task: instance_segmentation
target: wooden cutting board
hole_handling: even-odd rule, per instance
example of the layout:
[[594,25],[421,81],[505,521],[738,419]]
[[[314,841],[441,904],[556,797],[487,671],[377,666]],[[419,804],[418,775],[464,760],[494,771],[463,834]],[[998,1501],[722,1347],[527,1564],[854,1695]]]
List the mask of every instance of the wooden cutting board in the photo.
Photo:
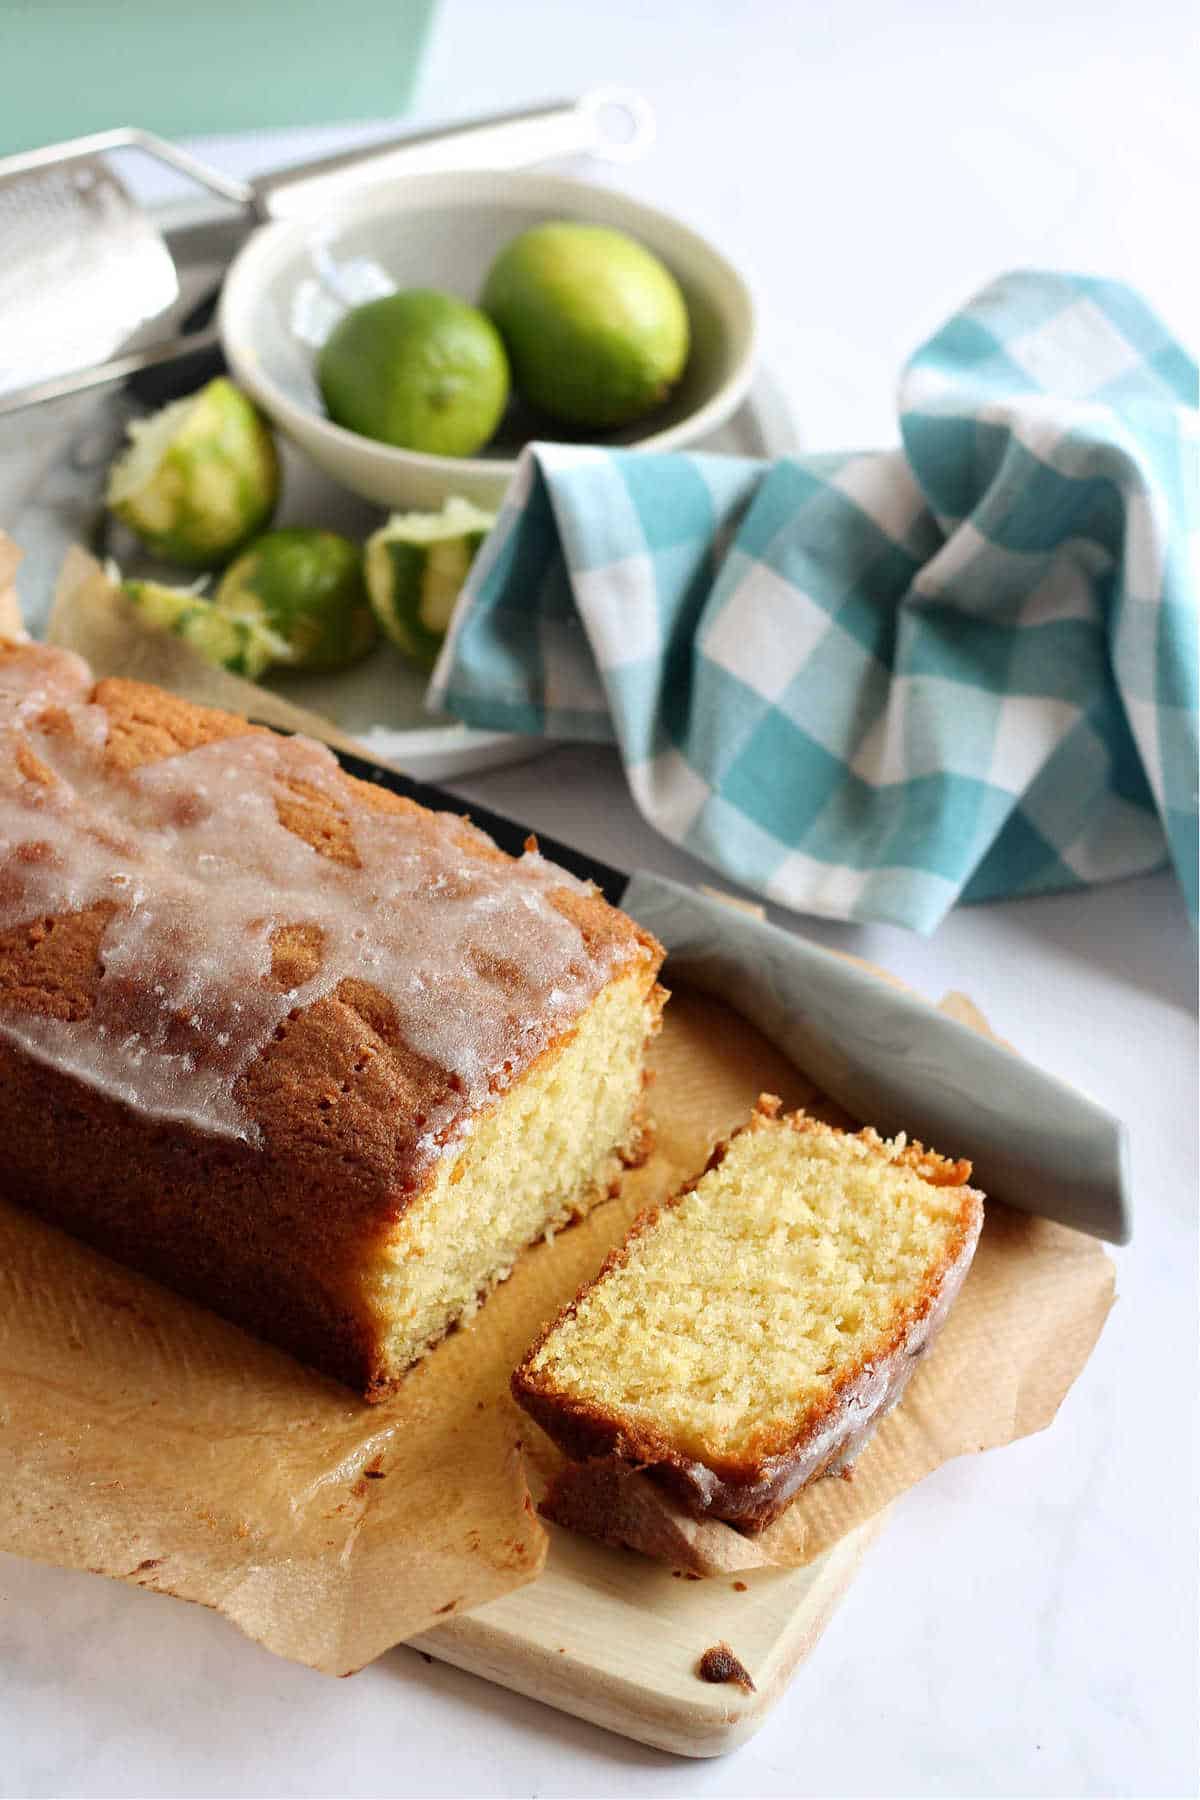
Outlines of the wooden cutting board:
[[[700,1579],[683,1578],[635,1553],[612,1549],[554,1526],[546,1568],[537,1581],[410,1641],[412,1647],[525,1695],[654,1747],[692,1757],[719,1756],[755,1733],[824,1629],[887,1516],[883,1514],[857,1530],[808,1567],[795,1570],[766,1569]],[[699,1678],[696,1666],[705,1649],[725,1642],[752,1677],[756,1690],[748,1694],[732,1683],[712,1685]]]

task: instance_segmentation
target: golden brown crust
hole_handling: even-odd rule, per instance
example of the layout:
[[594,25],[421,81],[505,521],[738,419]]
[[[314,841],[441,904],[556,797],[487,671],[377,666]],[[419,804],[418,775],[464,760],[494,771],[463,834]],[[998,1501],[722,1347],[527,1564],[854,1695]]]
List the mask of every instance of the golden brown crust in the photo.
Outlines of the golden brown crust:
[[[887,1338],[879,1340],[859,1363],[843,1372],[826,1397],[774,1432],[763,1432],[736,1456],[697,1459],[681,1452],[664,1433],[592,1402],[556,1390],[551,1377],[534,1372],[532,1361],[553,1331],[574,1316],[586,1295],[611,1271],[626,1264],[639,1237],[694,1189],[706,1174],[723,1163],[735,1138],[778,1124],[802,1134],[835,1130],[801,1112],[779,1117],[781,1103],[775,1096],[761,1095],[748,1122],[715,1146],[704,1167],[658,1206],[646,1209],[635,1219],[623,1243],[607,1256],[599,1271],[543,1329],[510,1379],[514,1398],[568,1456],[577,1462],[612,1461],[645,1471],[697,1515],[720,1517],[749,1530],[761,1529],[781,1512],[803,1485],[845,1462],[868,1434],[836,1430],[876,1368],[893,1371],[871,1414],[872,1422],[897,1399],[964,1278],[983,1222],[982,1196],[965,1185],[972,1171],[969,1161],[946,1159],[913,1140],[897,1153],[870,1126],[852,1135],[875,1156],[907,1166],[933,1185],[961,1190],[960,1214],[949,1246]],[[828,1443],[828,1451],[805,1473],[814,1447]]]
[[564,1461],[553,1475],[538,1506],[539,1515],[556,1524],[619,1547],[630,1548],[671,1566],[674,1570],[700,1576],[726,1574],[738,1569],[762,1566],[761,1553],[718,1520],[697,1520],[644,1475],[615,1459],[582,1463]]
[[[256,1146],[149,1119],[0,1042],[0,1128],[6,1144],[3,1192],[122,1261],[144,1270],[376,1398],[385,1380],[382,1353],[363,1302],[360,1272],[432,1173],[415,1149],[427,1112],[453,1089],[453,1077],[406,1044],[387,998],[362,981],[344,981],[333,994],[290,1016],[240,1079],[236,1098],[262,1134]],[[80,1021],[94,1008],[101,974],[99,948],[112,908],[93,907],[65,917],[33,919],[0,935],[0,1008]],[[125,771],[220,739],[265,729],[137,682],[109,678],[89,695],[109,716],[104,756]],[[322,855],[353,860],[353,817],[361,808],[408,813],[418,830],[433,816],[407,799],[339,773],[344,809],[297,780],[277,808],[282,822]],[[613,980],[638,969],[651,1009],[662,947],[600,896],[555,890],[552,901],[578,921],[588,943],[618,950]],[[312,973],[321,952],[319,931],[284,923],[272,937],[273,979],[290,988]],[[513,1044],[513,1080],[520,1079],[569,1040],[577,1020],[533,1058]],[[472,857],[511,862],[463,824],[463,847]],[[0,674],[13,657],[63,658],[38,646],[2,644]],[[70,728],[67,716],[50,704],[38,719],[43,732]]]

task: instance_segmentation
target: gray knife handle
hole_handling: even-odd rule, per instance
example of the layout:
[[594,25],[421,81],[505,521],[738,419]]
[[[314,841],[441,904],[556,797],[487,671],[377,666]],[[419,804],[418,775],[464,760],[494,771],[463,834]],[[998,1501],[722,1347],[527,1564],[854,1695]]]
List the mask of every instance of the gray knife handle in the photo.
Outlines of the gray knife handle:
[[979,1187],[996,1199],[1114,1243],[1128,1243],[1131,1232],[1127,1142],[1124,1124],[1089,1099],[971,1028],[942,1014],[914,992],[899,989],[784,930],[661,877],[641,872],[631,878],[621,905],[669,950],[667,981],[673,976],[729,1001],[847,1111],[890,1135],[902,1129],[949,1155],[970,1155]]

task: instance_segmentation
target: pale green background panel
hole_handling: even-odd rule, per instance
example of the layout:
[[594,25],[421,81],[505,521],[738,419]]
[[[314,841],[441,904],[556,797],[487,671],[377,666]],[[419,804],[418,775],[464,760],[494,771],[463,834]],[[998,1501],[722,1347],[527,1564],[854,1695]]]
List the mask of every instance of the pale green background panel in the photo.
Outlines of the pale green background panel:
[[169,136],[394,116],[410,103],[436,0],[0,0],[0,62],[4,96],[0,114],[0,153],[120,124],[139,124]]

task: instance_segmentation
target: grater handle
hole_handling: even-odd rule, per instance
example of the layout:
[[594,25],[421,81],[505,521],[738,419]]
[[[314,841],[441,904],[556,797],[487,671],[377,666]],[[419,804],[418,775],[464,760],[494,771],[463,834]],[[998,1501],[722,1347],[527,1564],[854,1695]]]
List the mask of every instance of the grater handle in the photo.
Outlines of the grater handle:
[[626,88],[597,88],[575,100],[558,101],[401,136],[259,177],[253,184],[258,216],[279,219],[307,216],[335,202],[339,195],[354,187],[399,175],[470,169],[516,169],[571,155],[586,154],[612,162],[631,162],[643,156],[655,140],[654,111],[642,96]]
[[598,88],[575,100],[557,101],[412,133],[273,172],[246,183],[219,171],[184,149],[143,128],[123,126],[0,158],[0,180],[119,149],[136,149],[164,163],[262,220],[297,217],[310,213],[366,179],[374,181],[400,174],[472,168],[521,168],[568,155],[587,154],[612,162],[632,162],[646,153],[655,140],[654,113],[646,99],[630,89]]
[[156,134],[136,126],[122,126],[0,158],[0,180],[120,149],[135,149],[169,165],[237,206],[248,209],[254,207],[255,191],[253,187],[221,172]]
[[113,358],[107,361],[41,381],[10,393],[0,394],[0,418],[34,407],[135,377],[146,371],[168,364],[177,366],[178,374],[167,397],[174,398],[193,389],[199,382],[211,375],[210,360],[220,354],[220,335],[214,330],[176,338]]

